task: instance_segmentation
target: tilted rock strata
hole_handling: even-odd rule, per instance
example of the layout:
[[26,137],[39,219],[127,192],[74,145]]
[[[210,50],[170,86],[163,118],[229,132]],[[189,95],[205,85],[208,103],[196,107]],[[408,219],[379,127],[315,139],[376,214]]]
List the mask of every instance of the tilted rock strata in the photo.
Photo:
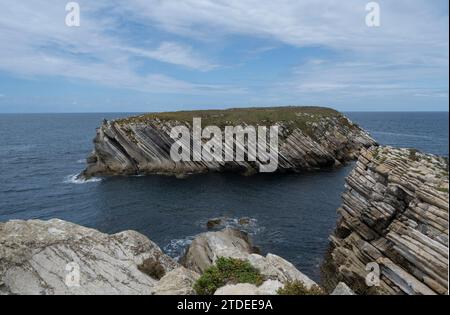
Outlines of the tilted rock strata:
[[[235,171],[251,173],[258,169],[262,161],[252,162],[184,162],[175,162],[171,159],[170,150],[174,141],[169,135],[173,127],[183,125],[191,129],[192,121],[181,121],[168,118],[177,117],[176,113],[165,113],[158,115],[147,115],[112,121],[104,121],[103,125],[98,129],[94,142],[95,147],[93,152],[87,160],[88,166],[81,176],[85,178],[96,176],[150,174],[162,174],[181,175],[214,171]],[[316,109],[317,113],[309,114],[310,108],[293,108],[254,109],[250,117],[263,113],[270,118],[272,112],[274,117],[289,117],[289,120],[273,121],[262,120],[256,124],[269,127],[275,125],[279,126],[282,134],[279,140],[279,163],[278,171],[301,171],[332,167],[353,159],[357,156],[361,148],[373,146],[375,142],[368,134],[339,113],[329,109]],[[234,126],[238,125],[247,126],[246,120],[221,122]],[[214,116],[234,115],[237,110],[215,112]],[[197,115],[203,117],[206,124],[212,115],[207,111],[203,111]],[[233,148],[227,147],[224,142],[223,152],[236,152]],[[193,112],[190,116],[194,117],[198,114]],[[239,146],[246,147],[243,143],[238,143]],[[290,116],[286,116],[287,111]]]
[[[0,293],[5,294],[34,295],[84,295],[88,294],[101,295],[128,295],[153,294],[158,281],[140,271],[139,267],[144,261],[151,259],[167,273],[180,266],[161,251],[158,246],[137,232],[129,231],[113,235],[107,235],[94,230],[58,220],[45,221],[12,221],[5,223],[0,223]],[[76,277],[70,277],[71,272],[76,271],[71,264],[77,264],[80,277],[78,282]]]
[[[330,255],[324,266],[324,277],[331,287],[339,281],[343,280],[359,293],[402,294],[420,294],[427,295],[448,293],[448,214],[449,210],[448,185],[448,160],[435,156],[422,154],[414,150],[385,147],[365,150],[361,155],[354,169],[347,179],[347,189],[343,196],[343,203],[339,211],[342,216],[335,233],[331,238],[332,244]],[[367,264],[376,262],[381,267],[381,280],[379,286],[367,287],[365,279],[369,272],[366,268]]]

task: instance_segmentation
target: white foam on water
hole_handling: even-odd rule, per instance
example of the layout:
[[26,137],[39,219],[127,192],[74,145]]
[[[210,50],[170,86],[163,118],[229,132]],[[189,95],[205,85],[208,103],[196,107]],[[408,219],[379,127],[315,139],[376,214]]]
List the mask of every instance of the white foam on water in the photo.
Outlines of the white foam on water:
[[64,183],[67,184],[80,184],[93,183],[100,182],[103,180],[100,178],[94,177],[86,180],[86,179],[79,178],[79,174],[68,175],[64,180]]
[[86,163],[86,159],[79,159],[81,160],[77,160],[77,164],[85,164]]
[[170,241],[163,249],[164,252],[175,260],[177,261],[182,257],[183,257],[188,248],[192,242],[195,238],[194,236],[190,236],[182,239],[175,239]]

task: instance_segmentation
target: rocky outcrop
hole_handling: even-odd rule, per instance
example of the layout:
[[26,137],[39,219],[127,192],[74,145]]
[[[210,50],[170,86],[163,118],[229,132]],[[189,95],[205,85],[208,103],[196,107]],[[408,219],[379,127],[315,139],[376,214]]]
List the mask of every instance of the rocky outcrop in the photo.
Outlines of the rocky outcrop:
[[[159,282],[158,276],[152,274],[152,270],[158,270],[169,275],[179,265],[163,253],[158,246],[137,232],[129,231],[113,235],[107,235],[94,230],[58,220],[45,221],[12,221],[5,223],[0,223],[0,293],[5,294],[34,295],[83,295],[87,294],[102,295],[129,295],[144,294],[149,295],[154,293]],[[153,269],[142,268],[145,263],[152,262]]]
[[174,270],[173,270],[168,273],[159,281],[155,287],[154,291],[154,295],[195,295],[196,293],[194,289],[193,289],[195,282],[199,279],[200,275],[194,271],[188,270],[184,267],[180,267]]
[[218,258],[223,257],[229,257],[239,259],[246,259],[248,255],[252,253],[254,249],[247,234],[241,231],[235,229],[227,228],[222,231],[205,233],[201,234],[194,239],[188,249],[185,255],[181,260],[181,263],[188,268],[197,272],[202,273],[211,266],[214,265]]
[[[263,162],[259,159],[255,162],[220,162],[216,161],[206,162],[173,161],[170,155],[170,150],[175,140],[170,137],[171,129],[176,126],[186,126],[192,131],[193,117],[203,118],[203,127],[214,125],[223,128],[223,126],[278,126],[281,132],[278,148],[278,171],[302,171],[333,167],[354,159],[362,148],[371,146],[376,143],[368,134],[339,113],[331,109],[308,107],[286,107],[284,108],[266,108],[242,109],[151,114],[111,121],[104,121],[102,126],[98,128],[94,143],[95,147],[93,152],[87,160],[88,166],[80,176],[86,178],[97,176],[150,174],[166,174],[183,176],[187,174],[214,171],[236,171],[249,174],[254,173]],[[237,147],[248,148],[237,139],[236,147],[223,142],[223,155],[227,152],[235,152]]]
[[348,177],[346,190],[343,196],[343,203],[339,211],[342,217],[331,240],[331,246],[329,256],[323,267],[325,284],[330,288],[334,287],[338,281],[344,281],[358,293],[391,294],[418,294],[427,295],[448,293],[448,214],[449,208],[448,187],[448,160],[436,156],[423,154],[413,150],[382,147],[363,151],[354,169]]
[[[273,280],[283,284],[290,282],[301,281],[308,289],[317,284],[312,280],[298,270],[291,263],[276,255],[270,254],[264,257],[258,254],[253,253],[253,247],[247,234],[230,228],[217,232],[209,232],[201,234],[193,241],[184,257],[181,261],[186,267],[197,272],[202,273],[216,262],[218,258],[222,257],[246,260],[254,267],[268,280]],[[258,292],[267,292],[269,287],[274,287],[275,282],[269,282],[263,287],[258,287]],[[246,290],[251,288],[250,286],[239,286],[230,288]]]

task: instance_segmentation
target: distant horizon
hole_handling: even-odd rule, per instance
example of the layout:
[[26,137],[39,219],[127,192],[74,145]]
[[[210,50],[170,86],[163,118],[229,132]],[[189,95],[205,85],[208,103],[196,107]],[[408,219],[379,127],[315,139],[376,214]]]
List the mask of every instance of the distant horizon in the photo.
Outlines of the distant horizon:
[[[33,115],[46,114],[50,115],[65,114],[134,114],[157,113],[166,113],[163,111],[145,111],[139,112],[117,111],[106,111],[102,112],[0,112],[0,115]],[[449,110],[445,111],[446,110],[430,110],[426,111],[420,110],[399,111],[399,110],[392,111],[380,110],[379,111],[373,110],[353,110],[345,111],[337,110],[338,112],[343,113],[449,113]],[[170,111],[170,112],[191,111],[197,111],[197,109],[187,109],[183,110]],[[231,108],[213,109],[211,110],[224,110],[233,109],[237,107],[229,107]],[[241,107],[244,108],[252,108],[250,107]],[[284,107],[282,106],[276,106],[279,107]]]

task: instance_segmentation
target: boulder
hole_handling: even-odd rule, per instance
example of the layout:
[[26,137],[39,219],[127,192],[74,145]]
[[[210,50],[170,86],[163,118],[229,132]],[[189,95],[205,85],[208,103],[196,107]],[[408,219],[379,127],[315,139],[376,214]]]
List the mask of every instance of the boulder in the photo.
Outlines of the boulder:
[[32,295],[123,295],[152,294],[158,281],[140,270],[140,266],[146,261],[150,260],[166,274],[180,265],[164,254],[158,246],[144,236],[136,232],[128,231],[113,235],[104,234],[94,230],[59,220],[43,221],[33,220],[31,221],[12,221],[0,224],[0,293],[5,294]]
[[194,239],[185,255],[181,260],[182,264],[189,269],[202,274],[207,268],[214,264],[219,257],[228,257],[240,259],[245,259],[253,250],[249,237],[246,233],[233,229],[227,228],[222,231],[216,232],[210,232],[201,234]]
[[154,291],[154,295],[196,295],[195,291],[193,287],[195,283],[199,278],[201,276],[197,273],[182,267],[173,270],[166,274],[158,283],[155,287]]
[[201,234],[194,239],[185,256],[181,261],[184,266],[194,271],[201,273],[214,264],[218,258],[223,257],[245,260],[249,261],[251,265],[258,269],[265,278],[277,281],[283,284],[294,281],[302,281],[308,289],[317,284],[314,281],[299,271],[294,265],[280,257],[273,254],[269,254],[265,257],[254,253],[250,238],[245,232],[228,228],[219,232],[209,232]]

